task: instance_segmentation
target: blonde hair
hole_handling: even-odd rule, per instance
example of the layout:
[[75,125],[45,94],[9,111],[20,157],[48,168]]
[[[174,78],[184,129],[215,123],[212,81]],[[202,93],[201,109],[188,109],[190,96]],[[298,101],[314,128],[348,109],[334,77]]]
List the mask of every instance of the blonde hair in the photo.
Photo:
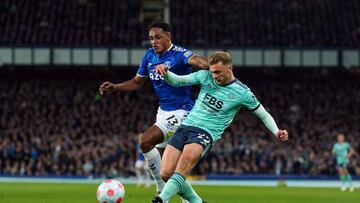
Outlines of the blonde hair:
[[216,64],[220,62],[225,65],[230,64],[232,63],[232,59],[229,53],[222,51],[217,51],[215,52],[208,57],[208,61],[209,65],[213,65]]

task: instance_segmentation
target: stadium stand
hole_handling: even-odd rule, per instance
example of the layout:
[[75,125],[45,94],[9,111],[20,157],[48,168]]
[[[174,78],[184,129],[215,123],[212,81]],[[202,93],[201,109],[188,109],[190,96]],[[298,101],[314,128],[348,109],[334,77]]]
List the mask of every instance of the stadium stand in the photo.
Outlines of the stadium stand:
[[[105,97],[98,96],[98,85],[105,80],[120,81],[130,78],[134,73],[133,69],[102,70],[74,69],[32,69],[17,67],[0,69],[0,85],[3,89],[0,93],[0,175],[37,176],[57,175],[72,176],[104,177],[131,176],[134,172],[136,135],[153,123],[157,103],[150,84],[142,91],[130,93],[115,93]],[[360,152],[360,143],[358,139],[360,131],[360,117],[356,112],[360,112],[360,72],[356,69],[345,70],[341,69],[259,69],[255,70],[237,69],[236,74],[238,78],[250,87],[275,118],[280,126],[289,130],[291,138],[288,144],[277,143],[254,116],[247,112],[241,112],[224,134],[222,140],[217,143],[208,155],[195,170],[195,174],[225,174],[285,174],[314,175],[335,174],[334,159],[330,152],[337,132],[344,132],[355,150]],[[360,176],[360,156],[352,158],[350,165],[351,171]]]
[[[284,0],[275,0],[271,1],[263,0],[197,1],[185,0],[172,0],[170,4],[171,22],[173,29],[174,42],[187,46],[329,46],[360,46],[360,2],[356,0],[320,0],[310,1],[294,0],[290,1]],[[77,46],[75,45],[98,46],[104,45],[117,46],[142,45],[147,38],[147,27],[140,17],[142,0],[136,0],[129,1],[121,0],[65,0],[60,4],[53,4],[45,0],[2,0],[0,7],[0,43],[16,45],[37,45],[41,44]]]
[[265,0],[242,0],[220,1],[192,1],[176,0],[171,2],[171,11],[172,9],[171,21],[175,35],[175,41],[187,44],[202,46],[274,46],[350,46],[359,45],[360,33],[358,30],[360,26],[360,2],[356,0],[343,1],[337,0],[322,0],[310,1],[294,0],[292,1],[280,0],[269,1]]
[[23,45],[40,44],[47,45],[103,45],[122,46],[139,44],[142,37],[142,27],[139,20],[139,14],[140,0],[125,1],[109,0],[66,0],[56,4],[45,0],[3,0],[0,6],[0,21],[1,25],[0,32],[0,43],[4,44]]

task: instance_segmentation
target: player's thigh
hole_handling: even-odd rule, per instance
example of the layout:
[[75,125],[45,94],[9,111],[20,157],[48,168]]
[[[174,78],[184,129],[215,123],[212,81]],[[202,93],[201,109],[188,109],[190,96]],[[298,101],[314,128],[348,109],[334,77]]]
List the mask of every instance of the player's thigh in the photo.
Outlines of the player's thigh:
[[168,145],[165,149],[162,159],[162,164],[160,173],[162,178],[166,181],[167,179],[171,177],[174,172],[178,161],[180,157],[182,152],[178,149],[171,145]]
[[344,176],[345,175],[349,174],[348,168],[347,164],[344,164],[343,171]]
[[342,164],[338,164],[337,167],[338,173],[341,175],[345,174],[345,172],[344,168]]
[[203,155],[204,150],[203,146],[197,143],[189,143],[191,144],[186,144],[179,160],[176,169],[176,171],[184,175],[188,175],[189,173],[196,164],[201,157],[202,153]]
[[163,153],[164,155],[165,147],[167,146],[162,147],[158,147],[158,145],[156,145],[156,147],[162,157]]

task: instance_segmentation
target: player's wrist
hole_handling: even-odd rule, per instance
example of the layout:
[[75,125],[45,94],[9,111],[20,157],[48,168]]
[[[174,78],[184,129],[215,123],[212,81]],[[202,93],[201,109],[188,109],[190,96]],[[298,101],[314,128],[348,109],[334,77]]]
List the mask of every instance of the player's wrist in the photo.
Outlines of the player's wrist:
[[280,139],[279,138],[280,131],[278,129],[274,135],[276,139]]
[[114,91],[118,90],[118,84],[114,84],[113,87],[112,91]]

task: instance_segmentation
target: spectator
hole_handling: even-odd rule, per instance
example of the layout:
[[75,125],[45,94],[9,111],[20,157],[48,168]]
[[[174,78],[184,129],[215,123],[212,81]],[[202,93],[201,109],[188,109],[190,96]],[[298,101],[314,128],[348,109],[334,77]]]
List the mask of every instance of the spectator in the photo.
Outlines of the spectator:
[[[102,80],[97,71],[54,70],[56,73],[33,69],[29,73],[24,69],[18,68],[13,70],[1,70],[0,85],[4,91],[0,91],[0,174],[5,175],[39,176],[44,175],[80,175],[90,177],[134,176],[134,170],[136,147],[136,135],[153,123],[156,102],[150,86],[141,92],[123,93],[116,93],[107,98],[96,99],[97,87]],[[278,71],[241,69],[241,74],[237,71],[238,78],[245,82],[258,95],[259,99],[277,119],[278,124],[287,128],[294,139],[283,150],[278,143],[268,138],[266,131],[251,114],[244,112],[234,119],[234,123],[224,132],[224,137],[195,169],[196,174],[213,173],[240,174],[253,173],[284,174],[307,174],[311,175],[336,174],[334,165],[335,161],[330,153],[334,137],[339,132],[345,132],[355,151],[360,152],[360,143],[357,139],[360,135],[360,116],[351,112],[360,112],[359,106],[354,104],[360,103],[360,74],[352,70],[294,70],[290,69]],[[351,172],[360,176],[359,155],[349,163]],[[126,70],[120,70],[106,75],[107,78],[115,74],[125,78],[133,73]],[[280,98],[277,92],[282,92],[285,96]]]

